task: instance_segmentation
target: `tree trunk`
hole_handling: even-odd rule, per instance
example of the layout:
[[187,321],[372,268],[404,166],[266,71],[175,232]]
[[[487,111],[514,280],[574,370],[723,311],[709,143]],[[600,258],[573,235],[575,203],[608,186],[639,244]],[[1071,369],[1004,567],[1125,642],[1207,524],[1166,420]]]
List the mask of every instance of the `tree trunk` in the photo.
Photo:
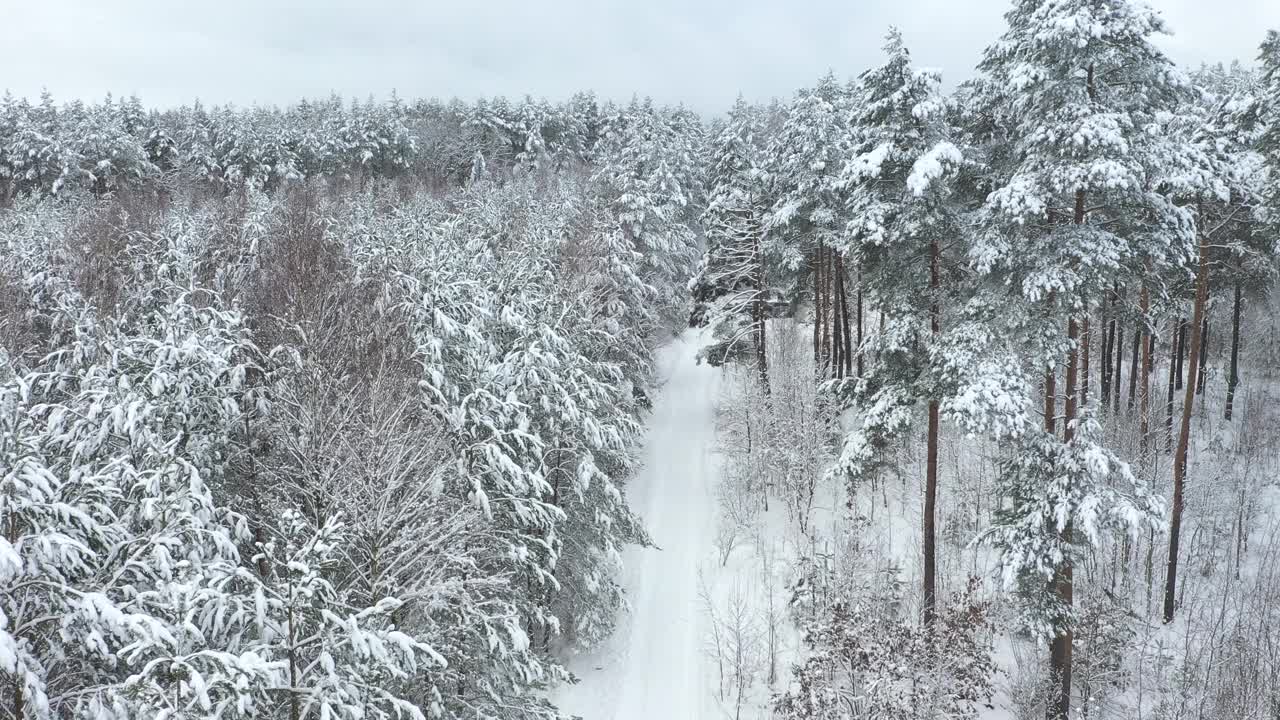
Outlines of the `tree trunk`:
[[830,377],[839,377],[840,373],[841,327],[839,317],[839,303],[840,285],[837,273],[837,252],[832,248],[828,253],[828,333],[828,361],[830,366],[829,373]]
[[863,378],[864,366],[863,351],[864,323],[863,285],[860,266],[859,265],[858,276],[858,283],[856,301],[857,338],[856,338],[858,346],[856,360],[856,374],[859,379]]
[[1174,617],[1178,561],[1178,557],[1185,477],[1188,458],[1191,415],[1194,398],[1194,377],[1197,371],[1205,307],[1208,293],[1208,256],[1209,252],[1207,235],[1201,230],[1199,241],[1199,254],[1196,283],[1196,293],[1190,337],[1188,378],[1186,385],[1176,452],[1173,460],[1174,478],[1173,498],[1171,508],[1169,549],[1163,612],[1164,623],[1170,623]]
[[[1058,631],[1050,642],[1050,668],[1052,679],[1058,686],[1046,713],[1053,720],[1065,720],[1070,714],[1071,685],[1072,681],[1072,641],[1073,633],[1069,620]],[[1064,441],[1070,443],[1074,435],[1073,423],[1077,407],[1075,388],[1078,373],[1079,351],[1073,347],[1069,354],[1065,382]],[[1064,559],[1057,569],[1053,588],[1061,605],[1069,609],[1073,603],[1073,567],[1070,559]],[[1070,519],[1060,533],[1063,544],[1071,544],[1073,534],[1072,523]],[[1073,317],[1068,324],[1068,336],[1074,343],[1078,330],[1076,322]]]
[[1116,319],[1114,315],[1116,307],[1115,294],[1113,290],[1110,297],[1112,313],[1106,313],[1104,304],[1104,312],[1102,328],[1102,360],[1100,370],[1101,408],[1105,411],[1110,407],[1112,383],[1112,354],[1115,350],[1115,337]]
[[1113,375],[1114,382],[1113,403],[1114,414],[1119,415],[1121,403],[1121,395],[1120,390],[1122,378],[1123,360],[1124,335],[1123,324],[1118,322],[1117,329],[1116,346],[1117,350],[1115,353]]
[[[1141,360],[1142,366],[1141,381],[1139,401],[1139,419],[1140,427],[1139,432],[1140,454],[1145,460],[1148,451],[1149,435],[1151,370],[1154,338],[1152,334],[1143,332],[1148,336],[1148,341],[1142,343],[1143,356]],[[1140,295],[1141,322],[1144,329],[1148,326],[1149,292],[1144,283]]]
[[[923,572],[924,619],[926,626],[932,626],[936,612],[936,565],[935,524],[939,441],[939,401],[934,397],[929,400],[928,413],[927,463],[923,526],[924,567]],[[930,321],[932,341],[936,343],[940,332],[940,246],[935,238],[930,244]]]
[[1240,381],[1239,369],[1240,326],[1242,299],[1242,290],[1241,283],[1237,280],[1234,290],[1232,317],[1232,335],[1230,355],[1230,363],[1227,393],[1224,412],[1224,420],[1232,420],[1234,401],[1237,387]]
[[755,231],[753,249],[755,264],[753,281],[754,287],[753,318],[754,326],[753,330],[757,370],[762,390],[767,396],[770,390],[767,357],[766,338],[766,325],[765,284],[764,277],[765,269],[764,258],[760,248],[760,233]]
[[[1070,714],[1072,674],[1072,628],[1069,619],[1057,631],[1050,643],[1050,669],[1052,681],[1058,685],[1047,706],[1047,717],[1051,720],[1067,720]],[[1067,362],[1065,390],[1064,442],[1070,443],[1074,435],[1074,422],[1077,409],[1077,384],[1080,356],[1080,349],[1077,344],[1079,329],[1073,315],[1068,321],[1067,333],[1070,346]],[[1073,567],[1069,558],[1064,558],[1056,570],[1055,587],[1059,603],[1068,611],[1073,605]],[[1079,190],[1075,194],[1074,223],[1077,227],[1085,224],[1085,191]],[[1065,544],[1071,544],[1073,532],[1072,521],[1069,517],[1061,532],[1061,541]],[[1092,97],[1094,69],[1089,66],[1087,84]]]
[[1201,337],[1199,345],[1198,372],[1195,374],[1196,378],[1196,395],[1203,395],[1207,372],[1207,354],[1209,338],[1209,325],[1207,313],[1201,326]]
[[834,376],[832,348],[832,320],[834,316],[834,299],[833,292],[834,288],[833,267],[833,249],[827,248],[824,254],[823,286],[824,298],[823,356],[824,363],[823,372],[824,379]]
[[1081,332],[1081,350],[1082,360],[1080,372],[1080,403],[1082,407],[1088,405],[1088,398],[1090,382],[1090,363],[1091,335],[1090,316],[1087,311],[1083,318]]
[[851,330],[849,317],[847,283],[848,285],[847,270],[843,261],[843,255],[839,255],[838,260],[838,269],[841,291],[840,321],[843,326],[843,335],[844,345],[842,354],[844,359],[844,376],[849,378],[853,373],[853,346],[851,338]]
[[1187,346],[1187,322],[1185,318],[1179,318],[1179,323],[1177,331],[1176,362],[1176,382],[1175,389],[1179,390],[1183,389],[1185,361]]
[[831,346],[832,368],[832,375],[837,378],[844,378],[843,345],[843,325],[840,312],[843,301],[843,288],[842,275],[839,270],[840,266],[839,254],[833,251],[831,263],[833,291],[832,316],[832,342]]
[[1050,365],[1046,370],[1044,381],[1044,426],[1046,431],[1051,435],[1056,433],[1056,367]]
[[[1135,397],[1137,385],[1137,378],[1139,370],[1139,350],[1142,343],[1142,324],[1141,321],[1135,326],[1132,345],[1127,408],[1131,413],[1135,406]],[[1120,389],[1117,385],[1117,393]]]
[[300,720],[300,699],[298,691],[298,683],[297,670],[298,660],[296,656],[297,639],[295,629],[293,598],[292,586],[290,586],[288,611],[287,616],[287,628],[289,645],[287,652],[290,694],[290,720]]
[[820,376],[821,368],[821,264],[821,242],[818,248],[814,253],[812,263],[813,283],[813,311],[814,315],[813,338],[813,351],[815,374]]
[[1173,448],[1173,419],[1178,346],[1179,330],[1181,323],[1181,318],[1175,318],[1172,322],[1170,337],[1170,351],[1167,394],[1166,411],[1166,452],[1171,452]]

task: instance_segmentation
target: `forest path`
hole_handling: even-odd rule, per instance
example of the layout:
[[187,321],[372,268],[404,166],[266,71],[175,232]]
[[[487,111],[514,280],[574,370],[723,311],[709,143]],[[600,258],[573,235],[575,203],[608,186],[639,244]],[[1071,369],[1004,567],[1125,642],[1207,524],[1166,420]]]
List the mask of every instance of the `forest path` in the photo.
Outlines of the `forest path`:
[[715,553],[713,525],[716,514],[713,490],[718,479],[715,420],[721,375],[719,369],[696,363],[696,354],[702,340],[700,332],[689,330],[660,350],[657,362],[664,382],[655,399],[643,459],[643,468],[627,487],[631,507],[640,514],[657,548],[632,548],[625,552],[623,581],[632,609],[621,618],[614,634],[599,650],[572,658],[567,666],[582,682],[561,689],[555,700],[563,710],[588,720],[691,720],[718,717],[709,680],[709,660],[704,648],[704,618],[698,591],[698,568],[701,561]]

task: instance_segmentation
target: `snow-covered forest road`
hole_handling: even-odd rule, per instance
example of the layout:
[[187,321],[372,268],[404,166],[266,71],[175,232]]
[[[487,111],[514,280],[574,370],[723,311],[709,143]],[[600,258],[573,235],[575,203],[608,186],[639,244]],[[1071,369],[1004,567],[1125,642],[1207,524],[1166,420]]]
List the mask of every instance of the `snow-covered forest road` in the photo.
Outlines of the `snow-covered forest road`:
[[655,400],[645,449],[644,468],[629,484],[629,500],[642,516],[657,548],[632,549],[625,554],[624,582],[632,608],[620,621],[616,633],[599,651],[571,659],[568,667],[582,680],[578,685],[564,688],[558,700],[562,708],[587,720],[682,720],[716,716],[707,677],[702,627],[704,621],[698,594],[698,567],[701,560],[714,553],[713,522],[715,515],[713,489],[718,477],[715,454],[715,408],[719,396],[720,370],[695,363],[700,335],[690,330],[661,350],[659,358],[661,376],[665,381]]

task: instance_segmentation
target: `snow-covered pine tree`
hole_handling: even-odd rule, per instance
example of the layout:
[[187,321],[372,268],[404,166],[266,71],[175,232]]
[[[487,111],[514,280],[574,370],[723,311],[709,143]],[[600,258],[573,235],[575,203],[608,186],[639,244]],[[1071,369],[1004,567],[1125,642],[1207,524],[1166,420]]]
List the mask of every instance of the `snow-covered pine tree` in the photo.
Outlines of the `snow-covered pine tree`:
[[830,250],[843,233],[846,222],[846,197],[839,180],[844,164],[850,156],[848,93],[829,72],[814,87],[801,90],[787,108],[785,121],[780,131],[772,135],[768,153],[768,165],[773,197],[765,244],[766,253],[779,258],[783,269],[802,275],[807,269],[814,309],[813,337],[815,364],[820,375],[831,371],[832,347],[843,347],[842,343],[831,344],[833,320],[839,320],[839,328],[848,329],[845,303],[839,303],[839,289],[844,283],[843,266]]
[[719,365],[731,358],[749,357],[754,364],[763,388],[768,391],[768,379],[765,324],[770,311],[770,296],[762,244],[768,208],[766,180],[762,166],[763,139],[759,111],[739,98],[710,146],[707,205],[702,220],[708,246],[692,284],[695,302],[694,321],[700,325],[712,325],[715,342],[699,352],[710,364]]
[[[426,202],[389,217],[361,210],[340,232],[368,276],[391,276],[419,354],[423,406],[458,450],[440,479],[445,493],[470,500],[483,520],[490,557],[484,564],[495,577],[512,578],[485,589],[494,612],[467,609],[464,628],[439,650],[460,673],[457,693],[445,693],[445,707],[483,709],[502,703],[521,706],[529,717],[554,717],[554,710],[536,697],[535,689],[563,678],[563,669],[541,653],[558,641],[589,647],[607,635],[623,602],[615,576],[622,545],[644,541],[644,534],[626,506],[621,486],[631,466],[639,411],[620,365],[606,358],[620,348],[643,347],[638,324],[617,324],[612,331],[598,323],[599,299],[594,259],[581,262],[580,232],[598,227],[584,184],[544,184],[529,177],[503,184],[479,183],[455,198],[450,213]],[[562,190],[540,197],[531,191],[537,186]]]
[[11,197],[16,193],[16,170],[13,163],[12,148],[13,139],[16,134],[20,118],[19,105],[17,99],[7,89],[5,93],[0,99],[0,206],[7,206]]
[[243,681],[260,688],[271,679],[270,666],[226,649],[244,607],[236,596],[238,517],[215,504],[210,485],[218,478],[244,406],[256,403],[243,392],[244,332],[236,315],[190,306],[182,295],[166,300],[141,289],[141,296],[158,299],[156,306],[134,306],[114,324],[101,323],[80,296],[56,278],[34,274],[27,285],[52,332],[46,339],[57,349],[7,387],[15,463],[5,462],[8,499],[18,501],[9,517],[7,547],[26,560],[2,600],[16,660],[0,666],[23,686],[9,698],[39,719],[87,711],[102,717],[129,717],[156,707],[147,694],[150,688],[182,712],[196,707],[207,717],[211,690],[239,697]]
[[[1243,272],[1244,259],[1252,256],[1254,267],[1265,273],[1275,265],[1275,249],[1251,247],[1255,210],[1262,202],[1264,163],[1250,148],[1251,133],[1239,123],[1239,110],[1248,88],[1248,78],[1209,77],[1199,76],[1216,86],[1217,93],[1201,90],[1195,102],[1188,102],[1181,113],[1170,113],[1163,119],[1167,135],[1182,145],[1183,166],[1170,163],[1165,168],[1162,186],[1178,203],[1195,209],[1197,247],[1192,295],[1191,325],[1186,337],[1188,366],[1173,455],[1173,502],[1171,511],[1163,619],[1171,623],[1175,612],[1184,488],[1187,473],[1193,401],[1203,368],[1207,308],[1215,263],[1214,248],[1229,248]],[[1242,271],[1237,277],[1237,283],[1244,279]]]
[[1259,54],[1260,71],[1254,105],[1250,113],[1252,124],[1256,129],[1256,149],[1262,156],[1268,168],[1264,189],[1265,213],[1264,220],[1271,229],[1280,227],[1280,31],[1270,30],[1261,46]]
[[[59,474],[56,460],[47,456],[38,409],[42,405],[37,391],[40,375],[17,375],[12,366],[0,368],[3,384],[0,389],[0,444],[4,454],[0,477],[0,505],[6,522],[0,544],[0,667],[6,687],[6,714],[16,718],[52,718],[67,707],[56,699],[65,691],[80,689],[68,675],[82,673],[82,653],[101,653],[108,656],[131,636],[132,620],[103,595],[86,589],[100,570],[101,557],[126,537],[113,516],[120,491],[91,472],[74,477]],[[60,631],[62,622],[79,625],[81,637],[66,637]],[[88,648],[81,648],[81,638],[89,639]]]
[[1262,127],[1252,117],[1258,109],[1258,78],[1255,72],[1234,62],[1228,69],[1220,65],[1201,69],[1192,77],[1200,91],[1195,105],[1189,112],[1195,117],[1193,137],[1212,164],[1220,186],[1217,192],[1201,196],[1202,221],[1215,236],[1210,245],[1211,272],[1228,279],[1225,287],[1231,292],[1232,325],[1224,418],[1231,421],[1236,391],[1239,381],[1240,317],[1246,294],[1251,297],[1263,293],[1277,271],[1275,246],[1263,230],[1264,199],[1266,163],[1255,147]]
[[33,108],[24,98],[15,102],[10,95],[6,102],[4,114],[7,118],[0,123],[7,126],[3,153],[3,174],[10,179],[10,192],[27,194],[56,193],[79,177],[79,156],[75,150],[74,138],[67,127],[69,118],[83,117],[74,113],[60,114],[47,90],[41,96],[40,104]]
[[1227,239],[1228,264],[1235,280],[1233,289],[1231,345],[1227,395],[1224,411],[1225,420],[1232,420],[1235,396],[1241,380],[1239,363],[1242,307],[1247,296],[1260,297],[1266,294],[1279,271],[1280,247],[1275,239],[1280,228],[1280,151],[1280,31],[1270,30],[1262,44],[1259,52],[1260,70],[1256,73],[1240,70],[1233,64],[1231,72],[1213,83],[1219,106],[1217,133],[1225,133],[1226,150],[1236,158],[1234,178],[1243,185],[1240,201],[1249,206],[1248,219],[1236,224]]
[[[885,43],[886,64],[861,74],[850,125],[854,153],[844,169],[839,184],[848,195],[848,238],[837,241],[834,248],[857,262],[865,288],[887,312],[884,329],[875,342],[874,360],[859,383],[858,405],[867,409],[858,428],[845,439],[845,449],[831,472],[844,475],[853,484],[876,472],[875,452],[910,424],[914,405],[924,400],[929,408],[923,541],[923,612],[926,622],[932,622],[935,604],[935,522],[940,408],[945,395],[961,386],[945,387],[931,364],[938,356],[944,309],[965,304],[950,282],[944,282],[943,244],[963,235],[959,204],[953,200],[950,182],[965,161],[960,149],[950,141],[938,72],[916,69],[897,29],[891,29]],[[951,254],[963,248],[947,247]]]
[[104,102],[90,107],[87,113],[64,126],[72,151],[80,162],[79,175],[75,182],[83,182],[94,193],[100,195],[113,190],[122,185],[154,176],[158,171],[151,163],[140,140],[129,133],[124,123],[125,118],[109,96]]
[[546,135],[547,129],[554,121],[545,102],[535,101],[531,96],[526,96],[520,105],[513,120],[511,131],[514,137],[522,140],[522,148],[515,158],[519,166],[533,170],[547,167],[555,148],[550,147]]
[[214,498],[226,481],[227,468],[249,417],[266,411],[266,396],[245,382],[260,360],[241,314],[192,305],[179,289],[161,287],[139,288],[140,302],[130,326],[134,334],[99,356],[108,362],[102,372],[89,371],[79,393],[106,407],[98,417],[72,414],[65,420],[68,446],[82,452],[105,439],[96,449],[123,494],[117,515],[130,538],[113,552],[110,578],[123,586],[103,588],[109,597],[118,597],[122,608],[152,620],[161,629],[133,639],[118,651],[124,676],[104,685],[89,702],[102,717],[126,717],[163,708],[171,717],[250,717],[270,688],[280,683],[275,662],[246,642],[255,630],[250,575],[241,564],[238,545],[248,540],[243,517]]
[[380,177],[393,177],[410,167],[415,151],[415,141],[393,108],[370,99],[367,103],[353,103],[347,112],[348,118],[345,129],[336,142],[345,148],[345,168],[347,172]]
[[[595,147],[601,136],[603,121],[600,104],[593,92],[580,92],[574,94],[561,109],[563,126],[561,133],[560,144],[568,156],[579,162],[589,164],[593,161]],[[562,161],[567,162],[569,158],[561,157]]]
[[481,99],[473,106],[466,107],[465,111],[466,115],[462,122],[466,137],[465,141],[472,154],[477,150],[483,153],[487,160],[494,164],[495,169],[508,170],[515,164],[515,157],[523,146],[524,137],[514,142],[511,127],[511,111],[505,99],[500,97],[489,100]]
[[[316,529],[298,511],[284,511],[273,538],[258,545],[254,564],[267,569],[260,588],[255,590],[255,610],[260,636],[254,646],[257,653],[273,660],[285,682],[270,688],[269,703],[284,717],[297,718],[314,716],[358,720],[441,717],[444,713],[440,687],[412,688],[412,681],[449,663],[431,646],[398,627],[396,614],[405,603],[392,595],[374,599],[372,605],[357,604],[329,578],[342,561],[350,535],[340,515],[334,515]],[[427,699],[419,706],[396,692],[411,690]]]
[[[664,113],[650,102],[635,100],[611,121],[598,149],[599,166],[591,179],[610,215],[604,234],[618,237],[608,262],[623,262],[635,281],[616,288],[625,294],[611,307],[625,314],[610,317],[652,347],[667,330],[686,320],[686,282],[696,264],[698,237],[686,221],[695,188],[688,185],[695,180],[698,156],[685,123]],[[649,384],[648,368],[623,361],[629,381],[642,388]]]
[[[1155,131],[1160,113],[1176,110],[1186,94],[1187,82],[1149,38],[1166,30],[1162,19],[1147,5],[1126,0],[1024,0],[1006,14],[1008,29],[982,59],[987,106],[996,120],[995,143],[1009,143],[1000,153],[999,179],[988,198],[971,256],[976,269],[1014,291],[1006,337],[1021,337],[1027,341],[1029,366],[1044,377],[1044,429],[1026,428],[1002,468],[1001,481],[1009,504],[985,536],[1001,550],[1007,581],[1025,590],[1028,623],[1037,634],[1051,639],[1050,665],[1057,688],[1048,705],[1049,718],[1065,718],[1070,711],[1072,570],[1084,547],[1100,543],[1106,529],[1131,530],[1159,516],[1161,506],[1135,483],[1127,465],[1099,443],[1096,422],[1079,406],[1079,322],[1099,296],[1117,283],[1141,277],[1146,266],[1176,264],[1187,258],[1194,235],[1190,215],[1158,192],[1159,169],[1182,164],[1177,148]],[[1063,440],[1057,440],[1057,365],[1065,358]],[[1147,232],[1124,231],[1141,221]]]

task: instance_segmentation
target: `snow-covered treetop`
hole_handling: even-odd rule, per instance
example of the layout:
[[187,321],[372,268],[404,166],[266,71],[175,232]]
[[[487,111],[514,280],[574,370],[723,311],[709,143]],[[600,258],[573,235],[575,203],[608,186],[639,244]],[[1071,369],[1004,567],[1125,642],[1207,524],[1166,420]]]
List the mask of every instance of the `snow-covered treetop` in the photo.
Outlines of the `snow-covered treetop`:
[[[1009,146],[991,155],[1002,165],[993,169],[1001,176],[986,202],[984,227],[970,257],[979,271],[1010,270],[1024,295],[1033,301],[1055,292],[1072,302],[1080,289],[1109,287],[1121,269],[1139,267],[1144,258],[1163,264],[1187,256],[1194,234],[1190,213],[1171,204],[1159,192],[1170,184],[1185,188],[1203,184],[1205,174],[1195,152],[1172,140],[1164,130],[1192,91],[1189,79],[1152,43],[1151,36],[1167,32],[1163,18],[1145,3],[1128,0],[1019,1],[1006,16],[1009,29],[984,55],[977,99],[994,123],[990,142]],[[1106,223],[1120,217],[1148,218],[1142,231]]]
[[945,195],[946,186],[938,182],[956,170],[963,161],[961,150],[949,140],[944,112],[945,104],[939,89],[941,77],[939,71],[914,68],[899,31],[891,28],[884,47],[887,58],[885,64],[861,74],[851,114],[852,157],[841,173],[838,186],[848,192],[849,240],[852,251],[865,252],[867,247],[923,238],[921,225],[930,222],[919,215],[938,209],[929,202]]
[[[788,229],[801,232],[811,242],[819,240],[829,242],[841,234],[845,212],[844,194],[838,181],[844,164],[850,153],[850,139],[848,131],[848,93],[831,72],[822,77],[816,87],[801,89],[787,109],[782,129],[772,139],[769,149],[769,169],[776,198],[769,222],[770,227],[780,232]],[[794,248],[785,260],[794,265],[803,262],[803,248]]]

